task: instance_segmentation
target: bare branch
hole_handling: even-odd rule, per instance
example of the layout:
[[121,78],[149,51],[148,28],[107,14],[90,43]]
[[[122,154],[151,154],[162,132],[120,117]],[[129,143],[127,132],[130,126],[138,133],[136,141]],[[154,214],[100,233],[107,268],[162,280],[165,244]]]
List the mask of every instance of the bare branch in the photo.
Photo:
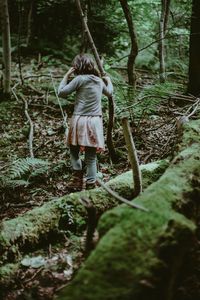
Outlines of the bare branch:
[[148,209],[133,203],[133,202],[130,201],[122,197],[115,192],[106,185],[99,179],[97,177],[97,182],[112,196],[121,202],[122,202],[134,208],[139,209],[144,211],[148,211]]

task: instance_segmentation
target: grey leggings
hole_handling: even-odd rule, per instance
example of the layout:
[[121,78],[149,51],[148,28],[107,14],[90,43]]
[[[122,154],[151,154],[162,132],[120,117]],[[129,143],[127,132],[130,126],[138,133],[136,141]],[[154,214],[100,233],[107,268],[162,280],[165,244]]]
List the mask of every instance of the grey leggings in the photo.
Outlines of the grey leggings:
[[[92,183],[96,182],[97,167],[96,158],[96,148],[92,147],[85,147],[85,155],[86,171],[86,175],[87,183]],[[73,170],[82,170],[82,162],[79,155],[80,155],[80,146],[78,146],[70,145],[70,157],[72,165]]]

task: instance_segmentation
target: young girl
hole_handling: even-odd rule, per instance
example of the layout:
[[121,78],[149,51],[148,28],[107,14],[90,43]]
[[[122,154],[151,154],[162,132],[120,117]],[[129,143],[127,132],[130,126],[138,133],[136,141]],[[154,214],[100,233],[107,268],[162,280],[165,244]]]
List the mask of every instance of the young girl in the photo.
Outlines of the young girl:
[[[102,93],[109,97],[113,95],[113,86],[109,77],[104,77],[101,79],[98,71],[95,66],[93,59],[89,54],[79,54],[74,59],[72,68],[68,71],[59,85],[58,96],[64,98],[69,94],[76,90],[74,110],[70,125],[67,141],[67,146],[70,147],[70,155],[73,171],[73,182],[68,184],[68,188],[74,191],[83,189],[83,177],[82,162],[79,156],[80,152],[85,150],[86,176],[86,189],[90,189],[96,187],[96,175],[97,171],[96,156],[96,151],[104,151],[104,141],[102,116],[101,101]],[[68,83],[68,79],[73,72],[76,76],[72,81]]]

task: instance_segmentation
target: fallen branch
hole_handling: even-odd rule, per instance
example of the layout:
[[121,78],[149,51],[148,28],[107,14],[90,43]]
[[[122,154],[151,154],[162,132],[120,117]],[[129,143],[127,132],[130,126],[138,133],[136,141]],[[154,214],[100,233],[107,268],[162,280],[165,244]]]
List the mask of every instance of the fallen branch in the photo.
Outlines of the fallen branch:
[[184,95],[172,93],[170,93],[169,96],[171,100],[179,100],[183,101],[194,102],[194,101],[196,98],[194,96]]
[[[194,113],[195,115],[195,113],[197,110],[200,102],[200,98],[197,98],[197,100],[193,105],[189,107],[186,113],[188,120]],[[194,108],[191,113],[188,112],[192,109],[190,108],[193,108],[194,106]]]
[[130,201],[120,196],[110,188],[106,185],[99,179],[97,177],[97,182],[112,196],[116,199],[134,208],[139,209],[144,211],[148,211],[148,209],[133,203]]

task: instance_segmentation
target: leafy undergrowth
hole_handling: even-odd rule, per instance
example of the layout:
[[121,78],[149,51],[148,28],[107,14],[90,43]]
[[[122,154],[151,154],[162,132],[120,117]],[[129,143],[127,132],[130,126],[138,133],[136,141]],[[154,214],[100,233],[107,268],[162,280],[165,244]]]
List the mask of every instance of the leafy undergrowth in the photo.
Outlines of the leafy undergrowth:
[[[65,131],[61,111],[55,93],[51,76],[51,67],[42,68],[38,72],[34,65],[23,65],[24,87],[19,83],[19,79],[16,78],[11,101],[0,102],[0,196],[0,221],[13,218],[56,197],[62,196],[68,193],[67,183],[72,179],[69,152],[65,145]],[[103,154],[98,154],[99,174],[105,182],[130,168],[122,130],[119,118],[119,112],[128,113],[140,164],[144,164],[161,159],[173,156],[176,150],[175,143],[177,139],[176,125],[177,117],[191,112],[194,107],[195,100],[185,100],[181,98],[173,98],[172,94],[179,93],[184,87],[184,83],[168,83],[161,85],[156,83],[157,79],[147,73],[138,74],[138,85],[137,98],[134,104],[127,100],[127,87],[121,79],[120,80],[113,71],[111,75],[115,86],[115,103],[117,116],[113,135],[114,145],[119,156],[117,163],[111,164],[107,151]],[[15,277],[5,292],[5,299],[52,299],[56,291],[73,276],[84,260],[84,236],[66,238],[56,249],[55,243],[47,245],[40,258],[38,259],[40,263],[45,262],[38,267],[20,264],[17,268]],[[35,159],[30,159],[29,138],[30,125],[25,114],[24,99],[28,104],[28,112],[34,126],[33,143],[33,151]],[[73,110],[73,96],[61,101],[62,107],[69,119]],[[52,70],[56,87],[65,71],[60,68]],[[104,122],[105,134],[107,123],[107,101],[105,97],[103,101]],[[37,253],[31,255],[36,258],[41,254]],[[192,117],[198,118],[198,110]]]

